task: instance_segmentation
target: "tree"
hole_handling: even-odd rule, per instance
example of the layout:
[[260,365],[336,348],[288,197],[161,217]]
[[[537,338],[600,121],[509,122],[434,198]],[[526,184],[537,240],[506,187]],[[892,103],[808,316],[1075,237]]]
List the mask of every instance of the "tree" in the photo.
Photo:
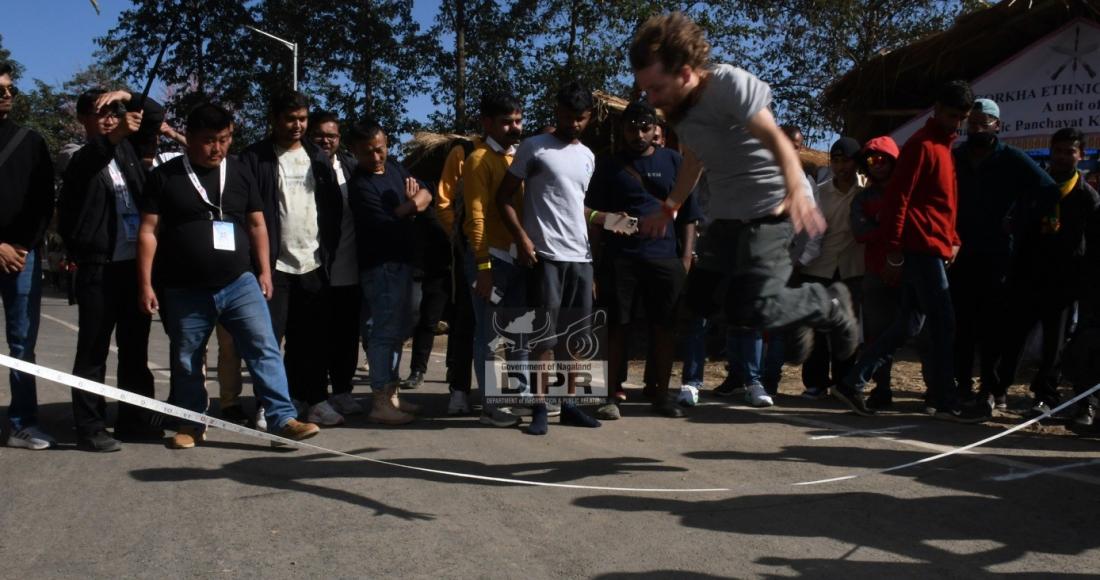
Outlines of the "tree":
[[6,63],[12,66],[13,70],[11,76],[13,82],[19,79],[23,74],[24,68],[20,63],[12,58],[9,50],[3,47],[3,36],[0,34],[0,63]]

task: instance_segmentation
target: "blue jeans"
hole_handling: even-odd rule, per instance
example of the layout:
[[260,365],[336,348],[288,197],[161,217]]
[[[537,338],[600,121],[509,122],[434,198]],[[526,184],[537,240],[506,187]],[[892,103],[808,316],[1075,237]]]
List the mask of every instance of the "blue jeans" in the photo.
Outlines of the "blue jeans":
[[929,348],[924,363],[924,375],[928,389],[926,401],[938,409],[953,409],[956,405],[953,364],[954,324],[955,316],[943,259],[937,256],[907,253],[904,257],[899,310],[889,327],[865,349],[845,379],[846,383],[860,390],[873,378],[881,367],[891,361],[893,354],[911,338],[917,336],[925,323],[929,326]]
[[727,359],[730,366],[730,374],[738,379],[744,386],[761,385],[761,368],[764,351],[764,343],[761,331],[742,328],[730,327],[727,333]]
[[170,367],[171,371],[169,403],[200,413],[207,411],[208,398],[205,386],[204,363],[207,342],[216,324],[220,323],[232,336],[234,345],[252,375],[254,392],[264,409],[267,422],[279,430],[298,415],[288,395],[288,383],[280,349],[274,333],[270,312],[255,276],[246,272],[234,281],[217,290],[198,288],[172,288],[164,290],[161,311],[163,322],[170,341]]
[[412,321],[411,301],[413,288],[413,268],[409,263],[387,262],[360,272],[361,287],[372,316],[368,347],[368,360],[370,364],[370,381],[372,390],[381,391],[398,380],[396,365],[399,358],[404,340],[410,336]]
[[703,387],[706,358],[706,348],[705,337],[709,323],[708,319],[701,317],[693,317],[688,324],[683,341],[683,347],[684,351],[682,371],[682,384],[699,388]]
[[[485,363],[490,357],[490,327],[493,313],[505,309],[523,308],[526,304],[526,286],[524,282],[524,270],[517,266],[495,257],[490,257],[494,288],[498,290],[502,296],[500,302],[494,305],[484,300],[471,291],[470,295],[474,314],[474,337],[473,358],[474,372],[478,386],[484,395],[485,377]],[[466,280],[475,281],[477,272],[473,253],[467,253],[465,261]]]
[[[26,257],[25,266],[20,273],[0,273],[0,296],[4,305],[6,337],[11,357],[29,362],[35,362],[35,349],[40,320],[42,270],[37,250],[30,250]],[[37,424],[37,402],[35,377],[12,370],[10,374],[11,399],[8,414],[13,433]]]

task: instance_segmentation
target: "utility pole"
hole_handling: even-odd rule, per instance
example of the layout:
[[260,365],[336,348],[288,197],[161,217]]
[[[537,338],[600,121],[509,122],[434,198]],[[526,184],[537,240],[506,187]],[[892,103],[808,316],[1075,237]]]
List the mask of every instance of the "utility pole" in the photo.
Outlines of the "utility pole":
[[255,32],[270,38],[282,44],[287,48],[291,49],[293,57],[292,72],[292,87],[296,92],[298,83],[298,47],[297,43],[291,42],[264,31],[258,29],[249,25],[245,25],[245,27]]

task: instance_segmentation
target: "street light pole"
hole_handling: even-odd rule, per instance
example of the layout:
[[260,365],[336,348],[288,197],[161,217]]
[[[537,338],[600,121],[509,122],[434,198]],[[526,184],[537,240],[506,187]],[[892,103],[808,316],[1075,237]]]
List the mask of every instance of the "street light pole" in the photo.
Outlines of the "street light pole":
[[298,75],[297,69],[298,67],[298,47],[297,43],[291,42],[249,25],[245,25],[245,27],[255,32],[270,38],[282,44],[286,47],[292,50],[293,59],[292,74],[292,87],[296,92],[298,83],[297,81]]

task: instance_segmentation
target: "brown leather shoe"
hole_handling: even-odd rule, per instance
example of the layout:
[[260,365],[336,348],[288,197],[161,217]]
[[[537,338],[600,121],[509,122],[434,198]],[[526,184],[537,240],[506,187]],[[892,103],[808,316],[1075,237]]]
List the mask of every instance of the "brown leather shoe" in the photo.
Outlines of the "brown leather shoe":
[[291,419],[282,429],[278,435],[288,439],[299,441],[307,439],[317,435],[320,431],[319,427],[313,423],[301,422],[295,419]]
[[200,431],[197,427],[191,426],[181,426],[175,435],[171,437],[168,443],[168,447],[172,449],[188,449],[193,448],[199,443],[205,441],[205,431]]

